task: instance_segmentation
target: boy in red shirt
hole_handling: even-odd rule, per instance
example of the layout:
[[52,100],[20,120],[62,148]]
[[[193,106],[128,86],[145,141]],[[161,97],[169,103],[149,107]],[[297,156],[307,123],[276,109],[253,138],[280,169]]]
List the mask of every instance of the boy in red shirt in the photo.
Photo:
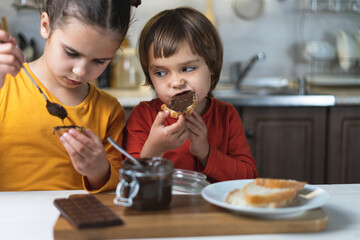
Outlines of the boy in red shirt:
[[[256,163],[251,155],[240,118],[236,110],[232,105],[218,100],[213,97],[212,92],[218,83],[222,66],[223,50],[221,41],[215,28],[203,14],[193,8],[183,7],[161,12],[148,21],[141,33],[139,41],[139,55],[142,67],[146,77],[146,83],[156,91],[157,98],[146,102],[142,102],[134,108],[126,124],[124,135],[124,146],[130,154],[136,157],[162,157],[172,160],[175,168],[199,171],[207,176],[210,182],[238,179],[257,178]],[[194,91],[197,96],[195,111],[190,115],[185,117],[181,115],[179,119],[169,118],[169,112],[160,110],[162,104],[170,105],[171,98],[175,95],[188,91]]]

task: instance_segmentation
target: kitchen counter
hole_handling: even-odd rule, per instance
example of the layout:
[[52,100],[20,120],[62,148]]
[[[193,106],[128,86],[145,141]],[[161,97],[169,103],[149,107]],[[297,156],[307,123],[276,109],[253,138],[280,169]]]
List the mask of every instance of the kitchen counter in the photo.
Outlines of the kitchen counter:
[[120,103],[124,108],[132,108],[142,101],[148,101],[152,99],[156,96],[154,91],[150,87],[146,86],[141,86],[137,88],[124,89],[106,88],[101,89],[108,93],[116,97]]
[[335,98],[335,104],[336,106],[347,105],[360,105],[360,87],[358,86],[352,86],[346,87],[340,86],[336,87],[332,86],[333,87],[327,87],[311,86],[310,88],[310,92],[313,92],[317,94],[324,94],[333,95]]
[[[360,106],[360,87],[318,87],[312,86],[308,87],[308,95],[288,94],[240,94],[229,91],[224,91],[224,87],[220,84],[214,92],[215,97],[223,101],[228,102],[240,107],[252,106],[253,107],[279,107],[277,106],[291,107],[312,106],[317,107],[321,106],[325,107],[332,106],[343,106],[345,105]],[[136,89],[102,89],[105,91],[116,97],[124,108],[132,108],[142,101],[148,101],[156,97],[155,92],[150,87],[142,86]]]
[[[0,239],[26,239],[43,240],[53,239],[53,229],[59,215],[59,212],[53,204],[54,199],[67,197],[73,194],[82,194],[86,191],[78,190],[80,191],[39,191],[17,192],[0,192]],[[340,184],[336,185],[317,185],[330,193],[330,199],[328,203],[323,206],[323,210],[328,214],[328,226],[326,230],[321,232],[309,233],[275,234],[260,234],[236,236],[190,237],[186,238],[179,236],[181,238],[167,238],[177,240],[222,239],[236,240],[234,239],[251,239],[255,240],[272,239],[322,239],[326,240],[337,239],[359,239],[360,233],[360,207],[358,203],[360,196],[360,184]],[[158,240],[165,240],[166,238],[162,238]]]

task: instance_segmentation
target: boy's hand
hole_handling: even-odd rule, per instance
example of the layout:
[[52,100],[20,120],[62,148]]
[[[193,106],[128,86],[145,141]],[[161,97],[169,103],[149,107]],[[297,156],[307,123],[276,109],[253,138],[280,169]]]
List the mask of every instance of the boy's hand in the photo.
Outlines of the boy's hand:
[[20,49],[17,47],[17,43],[15,38],[12,38],[9,34],[2,30],[0,30],[0,88],[3,86],[6,73],[7,74],[12,74],[10,75],[16,76],[21,69],[22,65],[25,61],[24,56]]
[[141,152],[141,157],[162,157],[165,151],[173,150],[179,147],[187,140],[188,136],[186,129],[184,116],[180,116],[177,122],[173,124],[168,126],[164,126],[165,119],[169,117],[169,112],[160,111],[157,116],[152,126],[148,137],[145,143]]
[[93,189],[97,189],[103,186],[107,181],[109,177],[110,171],[110,165],[108,161],[104,147],[99,138],[89,129],[85,129],[83,134],[78,131],[74,129],[70,129],[68,132],[63,134],[60,138],[61,142],[67,151],[72,161],[73,165],[77,172],[87,177],[88,181],[90,185]]
[[198,114],[195,110],[192,114],[186,117],[186,126],[188,133],[190,144],[189,150],[192,155],[199,159],[203,166],[206,166],[210,148],[209,145],[207,137],[207,127],[199,113]]

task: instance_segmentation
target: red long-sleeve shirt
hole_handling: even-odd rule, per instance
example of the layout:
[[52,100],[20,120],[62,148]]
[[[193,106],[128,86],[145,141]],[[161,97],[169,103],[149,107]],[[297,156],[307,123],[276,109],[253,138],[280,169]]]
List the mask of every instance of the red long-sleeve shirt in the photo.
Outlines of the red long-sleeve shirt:
[[[190,143],[188,139],[182,146],[177,149],[165,152],[163,157],[171,160],[174,164],[174,168],[184,169],[197,171],[207,175],[209,181],[213,182],[238,179],[251,179],[257,177],[256,164],[250,152],[250,148],[246,139],[241,120],[236,110],[231,104],[220,101],[211,97],[211,105],[207,112],[202,116],[208,130],[207,134],[210,150],[207,164],[205,167],[190,153],[189,148]],[[124,134],[124,146],[132,156],[139,157],[143,146],[148,137],[152,125],[160,109],[162,102],[158,99],[154,99],[150,101],[142,102],[133,109],[126,124]],[[166,126],[174,123],[178,120],[168,117],[163,124]]]

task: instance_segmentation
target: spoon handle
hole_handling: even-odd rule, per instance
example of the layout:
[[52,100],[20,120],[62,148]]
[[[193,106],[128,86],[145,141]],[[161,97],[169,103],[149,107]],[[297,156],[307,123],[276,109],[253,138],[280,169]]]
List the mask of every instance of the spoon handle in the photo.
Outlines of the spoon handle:
[[119,151],[123,154],[129,159],[132,160],[133,163],[139,166],[141,166],[141,164],[133,157],[122,148],[110,137],[107,138],[110,143]]
[[23,65],[22,67],[25,72],[29,77],[34,84],[38,89],[45,99],[46,100],[48,101],[48,99],[44,93],[42,91],[38,85],[30,74]]

